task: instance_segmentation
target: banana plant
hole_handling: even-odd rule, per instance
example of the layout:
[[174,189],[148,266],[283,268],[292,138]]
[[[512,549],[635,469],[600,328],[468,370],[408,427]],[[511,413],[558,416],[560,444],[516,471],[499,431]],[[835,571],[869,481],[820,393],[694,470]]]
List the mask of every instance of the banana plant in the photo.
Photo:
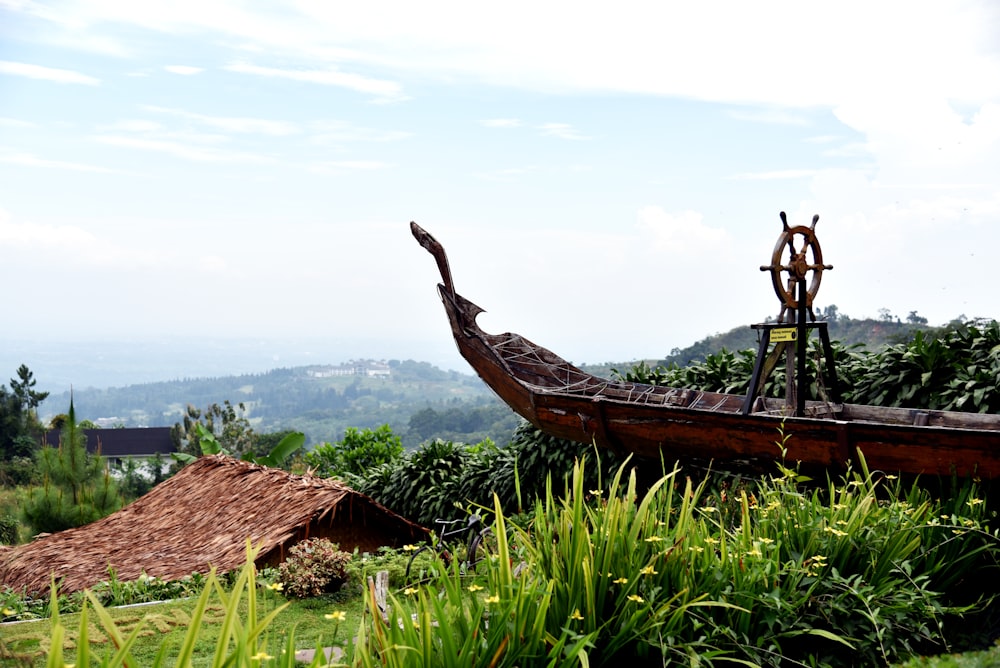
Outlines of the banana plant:
[[[280,469],[288,459],[305,445],[305,435],[301,432],[293,432],[286,435],[267,455],[255,456],[250,453],[244,453],[241,460]],[[231,457],[232,453],[221,445],[215,435],[202,424],[196,424],[195,429],[202,455],[210,455],[221,454]],[[188,453],[176,452],[171,454],[174,460],[186,465],[194,461],[198,458]]]

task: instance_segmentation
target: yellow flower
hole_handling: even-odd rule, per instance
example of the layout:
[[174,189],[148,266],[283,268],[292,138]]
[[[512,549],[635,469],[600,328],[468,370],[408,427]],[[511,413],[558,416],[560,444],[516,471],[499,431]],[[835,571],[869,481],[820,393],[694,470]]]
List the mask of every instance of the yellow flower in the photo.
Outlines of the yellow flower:
[[645,542],[659,542],[663,540],[660,536],[653,535],[645,539]]
[[12,609],[4,607],[1,612],[5,616],[10,616],[16,614],[16,611]]
[[636,595],[629,595],[626,600],[632,601],[638,603],[643,603],[644,599],[640,596]]
[[272,656],[267,654],[263,651],[261,651],[250,657],[251,660],[255,660],[259,661],[264,660],[269,660],[273,658]]
[[623,585],[628,583],[628,578],[622,577],[613,581],[614,584],[621,584]]
[[403,546],[403,550],[408,552],[415,551],[419,549],[419,546],[411,544],[407,544]]
[[416,588],[408,587],[403,591],[404,595],[411,596],[417,593],[418,590]]
[[495,604],[499,603],[500,599],[499,595],[493,594],[495,595],[490,596],[485,599],[486,604]]
[[602,490],[598,489],[592,489],[591,491],[590,489],[590,494],[594,496],[601,496],[602,492]]
[[824,531],[834,534],[836,536],[841,537],[847,535],[847,532],[828,526],[824,528]]
[[696,553],[701,553],[705,550],[702,546],[698,546],[694,545],[696,546],[691,546],[690,545],[689,550]]
[[334,612],[325,614],[324,617],[325,619],[338,622],[343,622],[346,618],[346,611],[336,611]]
[[279,592],[283,591],[283,584],[279,582],[275,582],[277,583],[268,584],[267,587],[270,590],[274,591]]
[[720,541],[718,539],[710,536],[708,536],[703,539],[705,543],[712,545],[716,544]]
[[760,542],[764,544],[770,544],[775,543],[773,539],[769,537],[764,537],[759,539]]
[[747,556],[754,557],[758,557],[762,556],[762,554],[759,548],[755,546],[752,549],[747,552]]
[[656,575],[657,573],[652,565],[645,567],[640,570],[640,574],[645,575]]
[[580,612],[579,609],[575,609],[573,613],[570,615],[570,619],[577,620],[583,620],[584,618]]
[[470,592],[474,592],[479,591],[483,589],[481,586],[474,584],[467,586],[467,590]]
[[978,498],[971,498],[967,502],[969,506],[974,506],[983,503],[983,500]]

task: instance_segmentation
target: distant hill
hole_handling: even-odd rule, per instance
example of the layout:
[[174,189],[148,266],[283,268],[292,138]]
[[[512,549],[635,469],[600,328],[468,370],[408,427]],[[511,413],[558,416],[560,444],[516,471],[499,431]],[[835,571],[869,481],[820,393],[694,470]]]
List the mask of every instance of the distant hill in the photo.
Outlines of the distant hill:
[[[426,362],[361,360],[341,365],[313,365],[282,368],[260,373],[156,382],[101,389],[76,389],[73,394],[77,415],[106,427],[171,426],[181,420],[188,405],[203,409],[212,404],[242,403],[255,430],[266,433],[292,429],[305,432],[309,444],[338,441],[348,427],[374,428],[387,423],[409,448],[434,437],[474,444],[487,437],[505,445],[520,420],[476,375],[443,370]],[[830,337],[847,345],[861,344],[870,350],[911,339],[916,332],[934,330],[913,313],[906,323],[886,314],[879,319],[838,317],[834,306],[829,323]],[[683,349],[674,349],[662,360],[643,360],[650,364],[687,366],[723,349],[735,351],[757,348],[757,332],[746,325],[706,337]],[[69,392],[53,393],[39,409],[43,421],[68,410]],[[637,361],[619,363],[584,364],[580,367],[596,376],[611,377],[614,368],[624,372]]]
[[[505,444],[520,419],[490,391],[477,376],[439,369],[425,362],[360,360],[340,365],[316,365],[276,369],[264,373],[156,382],[115,388],[74,390],[73,399],[77,415],[105,427],[171,426],[182,420],[188,404],[200,409],[226,402],[244,405],[248,419],[259,434],[293,429],[305,433],[309,444],[339,441],[347,427],[374,428],[387,423],[408,447],[434,437],[473,443],[488,437]],[[53,394],[39,408],[43,421],[67,410],[71,396],[67,393]],[[411,417],[420,415],[414,426]]]
[[[887,318],[879,319],[854,319],[847,317],[839,317],[835,320],[828,321],[829,338],[849,346],[860,344],[869,350],[873,351],[885,346],[910,340],[917,331],[929,331],[935,329],[922,322],[903,322]],[[668,356],[654,362],[667,366],[674,364],[680,367],[687,366],[694,362],[704,361],[706,355],[717,353],[723,349],[734,351],[758,348],[757,330],[745,326],[735,328],[727,332],[711,335],[685,348],[672,350]]]

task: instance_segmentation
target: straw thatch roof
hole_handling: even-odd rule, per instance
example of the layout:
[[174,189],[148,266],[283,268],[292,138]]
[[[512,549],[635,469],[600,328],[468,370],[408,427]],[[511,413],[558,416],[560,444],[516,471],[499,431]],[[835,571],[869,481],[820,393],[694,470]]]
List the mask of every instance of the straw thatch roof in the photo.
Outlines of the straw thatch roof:
[[53,572],[63,593],[81,590],[108,578],[108,568],[113,566],[120,581],[136,580],[142,573],[167,580],[181,578],[195,572],[207,572],[212,565],[222,572],[237,568],[245,562],[246,538],[261,546],[257,564],[279,564],[290,545],[305,538],[323,536],[339,543],[342,550],[374,551],[382,545],[397,547],[426,538],[426,530],[335,480],[296,475],[218,455],[201,457],[127,507],[96,522],[43,537],[0,555],[0,584],[37,593],[48,592]]

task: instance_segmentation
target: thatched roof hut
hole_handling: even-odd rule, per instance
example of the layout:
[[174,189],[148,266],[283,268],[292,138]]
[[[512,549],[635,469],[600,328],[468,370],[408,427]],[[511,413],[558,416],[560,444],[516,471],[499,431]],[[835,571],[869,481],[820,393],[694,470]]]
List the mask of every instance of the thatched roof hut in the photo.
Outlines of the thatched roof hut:
[[63,593],[78,591],[108,578],[108,567],[114,568],[120,581],[136,580],[143,573],[166,580],[178,579],[195,572],[207,572],[213,565],[220,573],[237,568],[245,562],[246,538],[260,546],[257,565],[280,563],[289,547],[304,538],[325,537],[339,544],[342,550],[374,551],[381,546],[397,547],[425,539],[427,531],[336,480],[296,475],[219,455],[201,457],[124,509],[88,525],[48,535],[0,555],[0,584],[35,593],[48,592],[53,572]]

